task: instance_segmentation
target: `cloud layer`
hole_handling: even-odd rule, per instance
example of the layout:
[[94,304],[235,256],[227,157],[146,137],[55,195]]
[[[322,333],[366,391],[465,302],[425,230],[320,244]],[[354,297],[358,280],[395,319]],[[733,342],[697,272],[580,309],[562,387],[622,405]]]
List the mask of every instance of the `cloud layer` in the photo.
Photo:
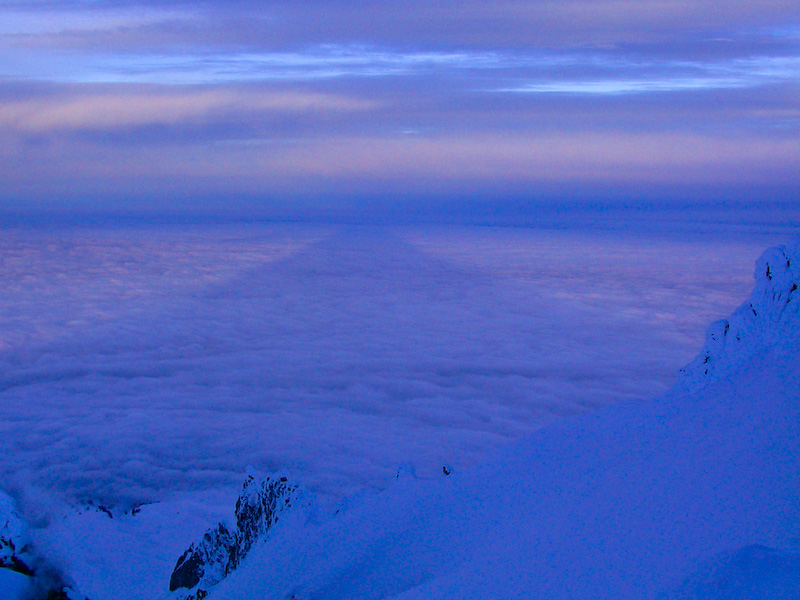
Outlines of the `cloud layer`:
[[238,484],[247,463],[262,469],[287,468],[325,496],[338,497],[362,486],[382,487],[399,463],[414,462],[422,476],[433,476],[446,463],[462,469],[490,449],[556,418],[630,398],[650,397],[665,390],[701,345],[704,326],[734,308],[750,288],[752,262],[765,244],[765,236],[747,233],[735,241],[714,235],[656,236],[604,231],[456,228],[232,227],[200,228],[5,230],[2,239],[0,337],[0,474],[13,492],[127,503],[160,498],[177,491]]

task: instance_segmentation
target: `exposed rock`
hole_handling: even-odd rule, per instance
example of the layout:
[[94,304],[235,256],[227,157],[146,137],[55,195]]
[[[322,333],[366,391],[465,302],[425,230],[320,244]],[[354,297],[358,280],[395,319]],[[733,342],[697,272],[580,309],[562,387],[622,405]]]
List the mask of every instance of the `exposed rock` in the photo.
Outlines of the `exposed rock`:
[[231,557],[237,544],[237,537],[226,528],[225,524],[219,523],[216,529],[207,530],[200,542],[191,546],[179,559],[171,576],[169,588],[172,591],[182,588],[192,589],[202,581],[208,586],[214,585],[223,579],[230,570]]
[[287,511],[302,507],[307,509],[311,504],[308,494],[296,484],[290,484],[286,476],[272,475],[262,477],[249,473],[235,507],[236,527],[232,529],[222,522],[205,533],[200,541],[192,545],[179,559],[171,576],[169,587],[170,591],[198,588],[189,598],[204,598],[208,588],[218,583],[237,567],[249,552],[255,542],[264,538],[275,524]]

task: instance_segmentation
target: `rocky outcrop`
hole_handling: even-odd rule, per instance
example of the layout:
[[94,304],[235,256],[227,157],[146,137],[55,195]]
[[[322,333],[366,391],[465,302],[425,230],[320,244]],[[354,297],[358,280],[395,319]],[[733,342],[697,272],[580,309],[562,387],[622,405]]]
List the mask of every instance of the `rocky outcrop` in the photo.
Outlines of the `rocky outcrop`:
[[763,253],[756,263],[755,275],[756,285],[749,299],[728,318],[713,323],[707,330],[705,346],[701,352],[691,363],[681,370],[681,377],[676,387],[678,391],[684,392],[702,388],[710,382],[727,376],[759,353],[771,348],[786,348],[800,343],[800,237],[786,245],[770,249]]
[[26,575],[31,576],[33,572],[29,548],[28,527],[16,509],[14,502],[9,496],[0,491],[0,568],[7,568]]
[[212,586],[219,582],[234,568],[232,557],[237,554],[236,548],[238,541],[237,536],[226,527],[225,523],[219,523],[217,527],[206,532],[200,542],[192,545],[179,559],[171,576],[169,588],[171,592],[181,588],[191,589],[197,587],[201,582],[205,588]]
[[208,589],[218,583],[237,567],[257,541],[265,538],[276,523],[290,511],[308,513],[311,503],[310,497],[299,485],[289,483],[288,478],[280,475],[260,476],[251,472],[247,477],[235,507],[235,528],[221,522],[214,528],[208,530],[200,541],[192,545],[178,560],[170,579],[169,590],[173,591],[185,589],[193,593],[185,598],[202,599],[206,594]]

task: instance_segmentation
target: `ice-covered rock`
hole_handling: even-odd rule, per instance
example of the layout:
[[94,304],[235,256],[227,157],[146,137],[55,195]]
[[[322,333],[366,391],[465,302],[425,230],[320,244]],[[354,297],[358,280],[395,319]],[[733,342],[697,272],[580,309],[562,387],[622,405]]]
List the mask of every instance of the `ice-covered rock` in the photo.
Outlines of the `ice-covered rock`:
[[261,476],[251,471],[247,477],[235,506],[235,528],[222,522],[205,533],[200,541],[192,545],[178,560],[170,579],[169,591],[184,590],[194,591],[187,598],[204,598],[209,588],[215,585],[236,569],[256,542],[265,538],[275,524],[290,511],[308,516],[312,503],[310,495],[299,485],[290,483],[285,475],[273,475]]
[[31,557],[29,553],[29,537],[27,525],[16,509],[13,499],[0,490],[0,567],[9,569],[25,575],[32,575],[33,571],[31,567]]
[[800,341],[800,237],[787,244],[770,249],[763,253],[757,261],[754,275],[756,283],[749,299],[728,318],[714,322],[707,330],[705,345],[701,352],[690,364],[683,368],[676,389],[683,392],[702,388],[711,381],[724,378],[756,355],[768,348],[790,348]]
[[214,585],[223,579],[232,568],[232,556],[236,553],[235,548],[238,541],[237,536],[223,523],[219,523],[216,528],[207,531],[200,542],[192,545],[181,557],[178,561],[170,579],[170,592],[181,588],[192,589],[202,583],[206,588]]

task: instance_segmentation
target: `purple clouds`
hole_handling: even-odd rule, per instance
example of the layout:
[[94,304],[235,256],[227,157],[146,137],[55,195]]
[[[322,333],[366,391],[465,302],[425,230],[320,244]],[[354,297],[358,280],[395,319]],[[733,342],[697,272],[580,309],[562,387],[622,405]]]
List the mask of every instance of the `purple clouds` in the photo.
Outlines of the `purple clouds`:
[[160,3],[68,2],[64,3],[6,3],[0,9],[0,191],[4,210],[227,212],[297,215],[298,205],[326,215],[346,198],[361,198],[360,210],[372,211],[387,193],[416,208],[446,200],[483,198],[502,206],[504,199],[551,200],[609,198],[647,199],[748,197],[761,201],[793,199],[797,193],[800,129],[796,101],[800,69],[797,41],[800,14],[793,4],[621,2],[381,3]]

